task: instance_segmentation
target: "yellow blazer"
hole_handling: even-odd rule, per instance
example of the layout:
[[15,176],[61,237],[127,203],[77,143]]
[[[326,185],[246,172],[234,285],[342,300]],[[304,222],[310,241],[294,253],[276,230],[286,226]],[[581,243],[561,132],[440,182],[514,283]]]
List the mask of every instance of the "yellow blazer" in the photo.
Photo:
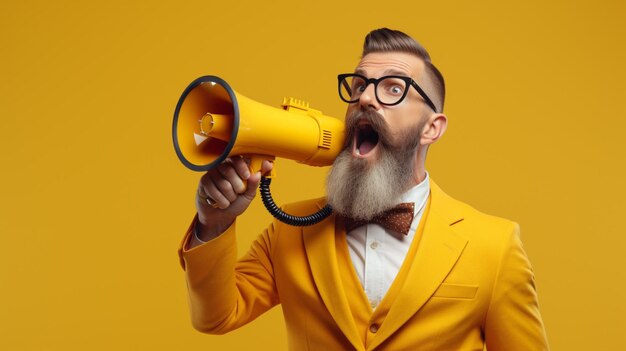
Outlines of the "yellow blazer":
[[[369,326],[360,329],[348,301],[364,298],[364,291],[345,291],[340,270],[355,269],[339,265],[336,240],[344,240],[345,231],[335,224],[334,215],[311,227],[294,227],[275,221],[257,238],[246,255],[237,260],[235,224],[218,238],[190,250],[185,249],[191,233],[190,227],[179,250],[182,265],[186,273],[193,326],[204,333],[222,334],[246,324],[276,304],[281,304],[287,329],[289,350],[473,350],[483,350],[485,343],[489,351],[504,350],[547,350],[548,346],[538,306],[532,269],[520,242],[518,225],[511,221],[487,215],[449,197],[431,180],[430,208],[412,262],[406,262],[402,269],[407,269],[404,283],[393,298],[387,313],[369,321]],[[316,199],[285,206],[286,211],[298,215],[309,214],[324,205],[324,199]]]

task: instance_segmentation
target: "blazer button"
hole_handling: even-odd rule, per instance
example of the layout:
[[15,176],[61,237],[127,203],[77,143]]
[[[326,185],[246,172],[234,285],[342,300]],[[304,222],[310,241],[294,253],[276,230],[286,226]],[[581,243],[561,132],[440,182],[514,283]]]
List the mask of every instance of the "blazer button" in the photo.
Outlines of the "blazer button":
[[377,324],[371,324],[369,328],[370,332],[375,333],[378,331],[379,327]]

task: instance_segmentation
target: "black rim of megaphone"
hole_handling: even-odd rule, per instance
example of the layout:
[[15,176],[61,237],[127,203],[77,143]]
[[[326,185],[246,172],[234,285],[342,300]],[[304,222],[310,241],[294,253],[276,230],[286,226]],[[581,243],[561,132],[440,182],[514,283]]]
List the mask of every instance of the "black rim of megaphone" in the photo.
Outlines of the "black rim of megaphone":
[[[185,166],[195,171],[207,171],[223,162],[227,158],[235,143],[239,127],[239,112],[238,103],[233,89],[222,79],[216,76],[203,76],[193,81],[185,90],[181,96],[178,102],[175,110],[172,131],[174,146],[178,157]],[[230,139],[224,151],[219,157],[209,164],[205,165],[196,165],[185,158],[179,146],[177,135],[177,124],[180,110],[185,99],[192,90],[199,85],[208,82],[208,83],[213,82],[219,84],[226,89],[230,97],[233,107],[233,129],[231,133]]]

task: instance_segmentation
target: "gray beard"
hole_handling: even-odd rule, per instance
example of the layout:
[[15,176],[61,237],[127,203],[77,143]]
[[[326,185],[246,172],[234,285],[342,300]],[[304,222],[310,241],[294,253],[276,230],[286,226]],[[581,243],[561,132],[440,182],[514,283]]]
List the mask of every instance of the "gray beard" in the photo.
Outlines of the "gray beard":
[[408,131],[399,137],[400,145],[396,146],[379,143],[379,159],[370,164],[367,160],[352,157],[350,144],[342,151],[335,161],[327,179],[326,189],[328,202],[337,213],[343,216],[361,220],[370,220],[377,215],[395,206],[399,203],[401,195],[412,186],[414,179],[413,171],[419,146],[419,138],[421,126]]

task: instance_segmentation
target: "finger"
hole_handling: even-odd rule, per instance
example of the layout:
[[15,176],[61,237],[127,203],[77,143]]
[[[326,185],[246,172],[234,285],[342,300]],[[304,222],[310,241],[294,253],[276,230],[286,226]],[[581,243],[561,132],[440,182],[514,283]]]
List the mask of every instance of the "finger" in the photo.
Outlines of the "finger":
[[[203,188],[202,192],[203,192],[209,197],[214,200],[218,208],[223,209],[229,207],[231,203],[221,192],[212,181],[207,184],[203,184]],[[205,201],[202,203],[207,206],[211,206]]]
[[242,157],[237,157],[232,159],[232,164],[235,169],[237,173],[242,179],[247,180],[250,176],[250,172],[248,164],[244,158]]
[[219,171],[223,178],[227,180],[231,185],[236,194],[240,194],[244,192],[246,187],[243,181],[240,176],[235,169],[232,164],[228,163],[229,164],[222,164],[217,167]]
[[202,176],[199,183],[197,191],[197,195],[201,197],[201,198],[205,198],[209,196],[208,191],[208,187],[211,182],[212,182],[210,176],[209,171],[202,175]]
[[209,197],[208,191],[207,190],[205,186],[201,181],[200,183],[197,190],[197,196],[201,198],[202,199]]
[[250,201],[255,197],[257,189],[261,179],[261,172],[256,172],[255,174],[251,175],[248,179],[248,185],[246,190],[243,195],[245,197]]
[[261,169],[261,174],[268,174],[273,168],[273,161],[269,160],[265,160],[262,162]]
[[212,182],[211,182],[220,193],[230,202],[236,201],[237,195],[231,183],[226,179],[222,175],[219,171],[215,172],[211,172],[210,179],[211,177]]
[[211,173],[215,171],[214,170],[210,170],[203,174],[203,175],[200,180],[197,193],[200,197],[204,199],[208,197],[210,197],[214,199],[214,197],[209,194],[209,189],[213,186],[212,184],[213,182]]

